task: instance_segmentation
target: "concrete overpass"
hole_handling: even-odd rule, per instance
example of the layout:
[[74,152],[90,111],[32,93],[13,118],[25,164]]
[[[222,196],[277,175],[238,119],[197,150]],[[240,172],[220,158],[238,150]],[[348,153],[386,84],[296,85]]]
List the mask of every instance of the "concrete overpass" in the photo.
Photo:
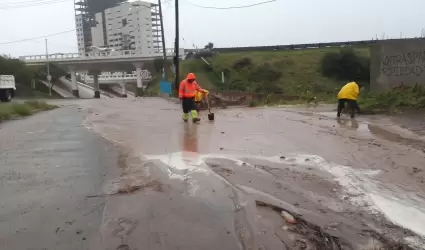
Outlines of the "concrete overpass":
[[[29,66],[43,66],[47,61],[54,63],[71,74],[71,81],[73,86],[72,91],[75,96],[79,97],[77,78],[76,73],[79,72],[90,72],[88,73],[93,76],[94,98],[100,98],[99,85],[99,75],[103,72],[133,72],[135,68],[135,74],[137,86],[136,96],[141,96],[143,91],[143,86],[142,69],[150,67],[152,71],[153,67],[153,63],[155,59],[160,59],[163,57],[162,53],[151,53],[147,54],[140,51],[130,50],[122,50],[120,51],[96,52],[92,52],[84,54],[72,53],[59,53],[47,55],[38,55],[22,56],[18,59],[25,62]],[[167,59],[172,59],[174,56],[174,49],[167,49]],[[180,59],[184,58],[185,54],[184,49],[180,48],[179,51]]]
[[[104,73],[99,76],[98,80],[100,84],[119,84],[122,90],[119,92],[122,92],[123,96],[127,96],[127,92],[126,85],[129,83],[137,83],[137,72],[128,73],[120,72],[111,73],[107,72],[109,73]],[[144,90],[148,87],[148,83],[152,81],[152,77],[151,72],[147,69],[143,69],[140,74],[142,81],[142,89]],[[79,75],[81,80],[86,83],[94,85],[94,76],[84,73]]]

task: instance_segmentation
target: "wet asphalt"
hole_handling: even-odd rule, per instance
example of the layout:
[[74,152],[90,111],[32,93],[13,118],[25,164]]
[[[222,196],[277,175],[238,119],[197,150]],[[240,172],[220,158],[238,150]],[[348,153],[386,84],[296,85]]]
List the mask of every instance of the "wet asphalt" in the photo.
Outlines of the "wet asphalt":
[[62,108],[56,110],[40,113],[29,118],[6,122],[0,125],[0,249],[15,250],[32,249],[36,250],[53,249],[90,249],[89,240],[97,232],[102,219],[102,212],[105,205],[105,198],[87,199],[86,196],[100,192],[109,165],[115,167],[117,152],[111,144],[102,138],[95,135],[81,125],[84,117],[76,108]]
[[[425,186],[424,182],[425,158],[421,148],[423,141],[409,131],[394,125],[393,119],[378,117],[359,117],[355,120],[345,119],[336,120],[333,112],[326,108],[233,108],[214,111],[216,120],[209,122],[206,113],[202,111],[200,124],[182,123],[179,105],[157,98],[129,98],[108,100],[78,100],[56,101],[61,108],[21,120],[0,124],[1,145],[0,194],[0,244],[4,243],[5,249],[92,249],[96,250],[163,249],[389,249],[392,239],[411,242],[415,249],[419,249],[424,231]],[[290,212],[296,218],[297,224],[288,224],[280,214],[283,210]]]

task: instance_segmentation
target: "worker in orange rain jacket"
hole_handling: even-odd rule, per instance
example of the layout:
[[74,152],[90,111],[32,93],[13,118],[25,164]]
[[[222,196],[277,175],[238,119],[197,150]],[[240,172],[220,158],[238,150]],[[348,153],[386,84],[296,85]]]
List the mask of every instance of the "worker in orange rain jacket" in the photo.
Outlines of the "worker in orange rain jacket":
[[183,119],[186,123],[187,122],[189,118],[189,112],[191,112],[192,120],[193,122],[197,122],[200,121],[196,109],[195,100],[196,91],[204,92],[200,87],[196,81],[196,78],[194,73],[189,73],[186,78],[186,79],[180,82],[179,91],[179,97],[181,101],[183,110]]
[[337,117],[340,117],[342,110],[345,106],[345,103],[347,103],[350,110],[350,114],[351,118],[354,118],[356,109],[358,113],[360,113],[360,109],[358,105],[357,100],[359,93],[359,85],[354,81],[352,81],[343,86],[338,94],[338,102],[337,113]]

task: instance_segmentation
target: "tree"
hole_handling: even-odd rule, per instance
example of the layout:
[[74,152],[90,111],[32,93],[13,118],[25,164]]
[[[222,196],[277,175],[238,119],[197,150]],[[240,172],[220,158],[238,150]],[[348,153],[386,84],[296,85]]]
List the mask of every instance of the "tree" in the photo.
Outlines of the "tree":
[[214,43],[210,42],[208,44],[203,47],[206,49],[212,50],[214,47]]
[[0,75],[14,75],[15,77],[16,82],[21,83],[25,83],[29,84],[34,75],[32,70],[29,69],[25,64],[25,63],[17,59],[13,59],[6,57],[0,56]]
[[351,80],[368,82],[370,69],[369,70],[370,61],[368,57],[362,56],[357,54],[353,49],[349,48],[344,48],[337,52],[326,53],[322,59],[320,64],[322,76],[331,77],[335,78],[339,80]]

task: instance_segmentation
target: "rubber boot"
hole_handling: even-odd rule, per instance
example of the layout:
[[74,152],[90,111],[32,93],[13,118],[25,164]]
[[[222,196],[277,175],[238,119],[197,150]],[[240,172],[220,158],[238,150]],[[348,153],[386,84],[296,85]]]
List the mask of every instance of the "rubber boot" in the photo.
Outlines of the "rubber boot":
[[188,122],[189,116],[189,114],[187,113],[183,113],[183,116],[182,117],[184,122]]
[[192,118],[193,123],[199,122],[200,120],[200,118],[198,118],[197,111],[196,110],[192,110],[191,112]]

